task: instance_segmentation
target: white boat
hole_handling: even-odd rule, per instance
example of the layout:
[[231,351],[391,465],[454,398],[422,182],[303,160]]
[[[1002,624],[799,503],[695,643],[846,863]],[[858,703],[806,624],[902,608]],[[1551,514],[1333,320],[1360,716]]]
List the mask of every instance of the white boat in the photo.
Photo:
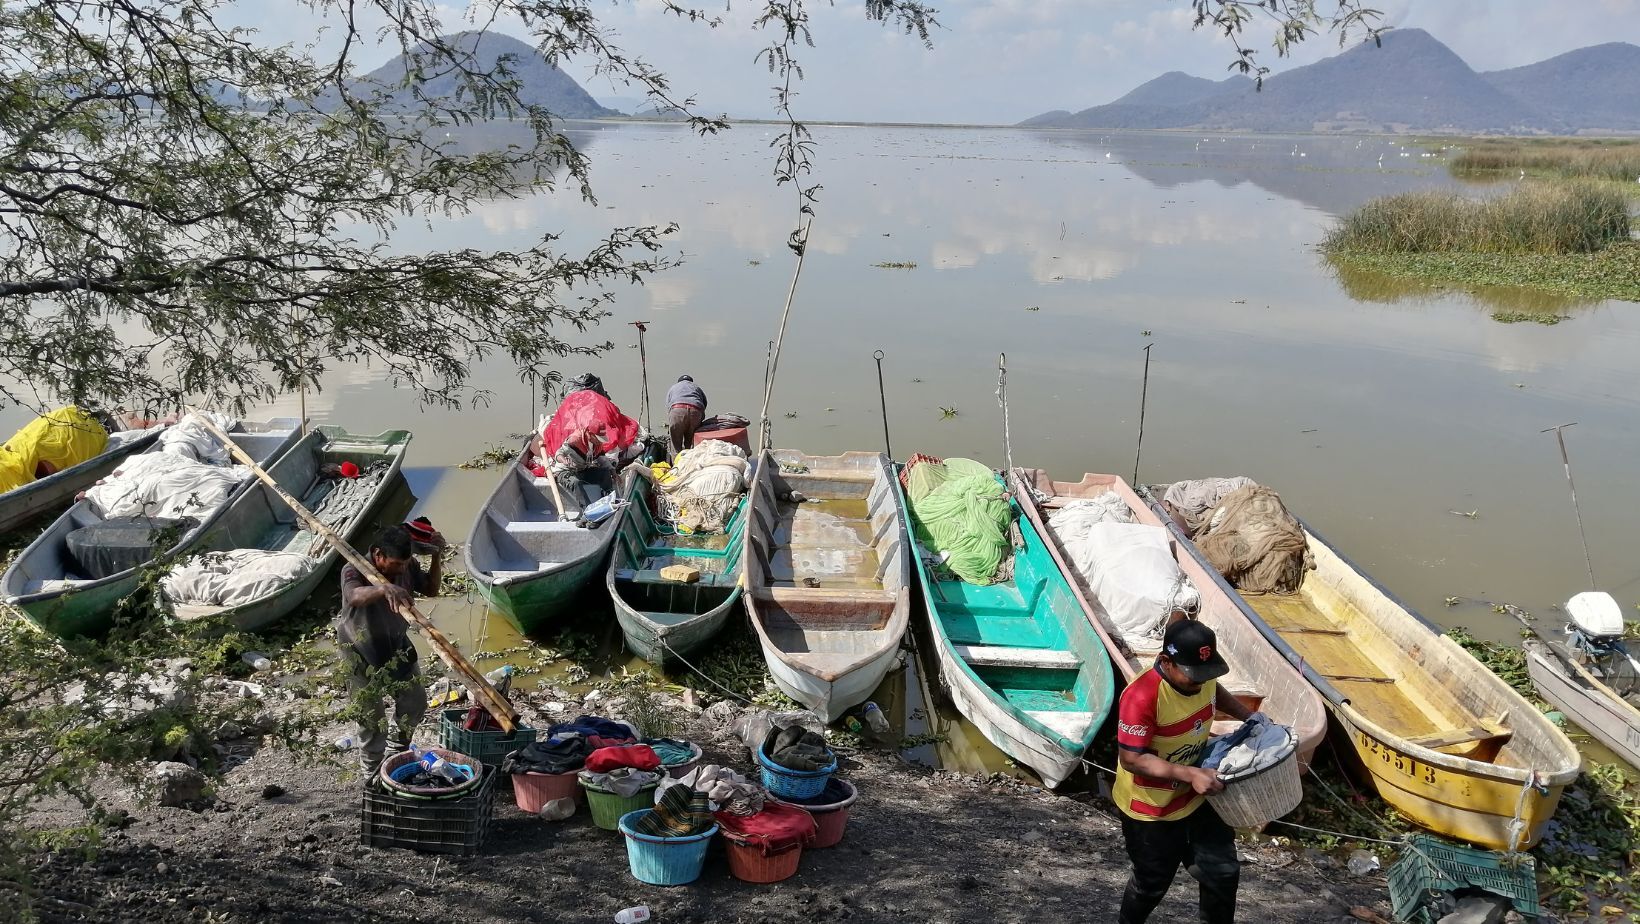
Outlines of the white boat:
[[[788,450],[763,453],[750,493],[744,564],[746,607],[773,680],[784,693],[831,722],[866,700],[897,661],[910,614],[909,561],[902,513],[890,463],[881,453],[850,452],[839,456],[811,456]],[[805,500],[793,501],[794,490]]]
[[1621,608],[1609,594],[1588,591],[1574,596],[1565,608],[1571,617],[1565,642],[1540,636],[1523,640],[1529,674],[1540,695],[1560,708],[1566,717],[1633,766],[1640,767],[1640,711],[1624,694],[1640,697],[1640,667],[1622,645],[1624,622]]

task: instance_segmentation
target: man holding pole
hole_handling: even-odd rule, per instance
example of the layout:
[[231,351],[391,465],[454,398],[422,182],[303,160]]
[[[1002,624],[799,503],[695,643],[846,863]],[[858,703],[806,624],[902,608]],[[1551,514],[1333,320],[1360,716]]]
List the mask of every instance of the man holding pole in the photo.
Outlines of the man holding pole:
[[[424,570],[414,556],[414,540],[408,529],[401,524],[385,528],[368,551],[368,560],[388,581],[383,585],[373,585],[350,563],[341,572],[342,610],[335,624],[338,644],[349,666],[349,691],[357,718],[357,737],[361,768],[367,782],[377,771],[387,751],[399,752],[408,748],[411,735],[426,713],[427,700],[419,669],[417,652],[408,636],[406,619],[397,611],[411,607],[414,594],[437,596],[441,581],[444,538],[429,526],[422,542],[433,548],[429,567]],[[386,737],[384,698],[393,698],[396,737]]]

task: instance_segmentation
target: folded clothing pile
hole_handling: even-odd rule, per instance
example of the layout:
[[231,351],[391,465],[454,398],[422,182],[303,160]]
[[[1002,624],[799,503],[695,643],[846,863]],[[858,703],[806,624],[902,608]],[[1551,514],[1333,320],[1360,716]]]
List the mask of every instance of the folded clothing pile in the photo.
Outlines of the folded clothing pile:
[[585,769],[592,773],[605,773],[622,768],[628,768],[646,771],[657,770],[661,765],[661,760],[650,746],[642,744],[625,745],[605,747],[594,750],[586,757]]
[[587,739],[592,749],[636,743],[638,738],[637,729],[629,723],[588,715],[581,715],[570,722],[554,724],[547,729],[547,738],[581,737]]
[[582,770],[579,775],[580,781],[590,788],[608,792],[626,798],[634,796],[644,789],[657,783],[662,779],[662,775],[655,772],[626,767],[622,767],[606,772],[596,772],[589,770]]
[[667,738],[654,738],[642,742],[652,748],[654,752],[660,760],[662,766],[674,766],[685,763],[694,758],[695,750],[691,744],[685,741]]
[[719,811],[714,815],[726,837],[739,844],[758,848],[764,856],[776,854],[812,842],[817,834],[817,825],[812,815],[800,807],[772,801],[765,804],[762,810],[748,815],[738,815],[731,812]]
[[709,798],[703,793],[686,786],[673,786],[659,793],[654,810],[640,817],[633,827],[637,833],[658,837],[687,837],[707,832],[715,823],[711,812]]
[[835,765],[837,759],[822,736],[799,725],[784,727],[773,725],[763,743],[763,752],[773,763],[790,770],[805,772],[825,770]]
[[681,777],[663,782],[660,794],[681,787],[700,793],[710,800],[713,810],[739,815],[749,815],[762,810],[768,793],[761,786],[729,768],[713,764],[703,764]]
[[1229,734],[1211,740],[1202,763],[1204,768],[1217,770],[1220,778],[1230,781],[1247,776],[1275,765],[1292,753],[1296,746],[1296,738],[1289,727],[1273,723],[1260,711],[1254,714],[1237,729]]
[[510,774],[529,773],[558,774],[578,771],[584,768],[588,757],[594,750],[585,738],[577,736],[534,741],[522,748],[507,755],[502,765],[503,772]]

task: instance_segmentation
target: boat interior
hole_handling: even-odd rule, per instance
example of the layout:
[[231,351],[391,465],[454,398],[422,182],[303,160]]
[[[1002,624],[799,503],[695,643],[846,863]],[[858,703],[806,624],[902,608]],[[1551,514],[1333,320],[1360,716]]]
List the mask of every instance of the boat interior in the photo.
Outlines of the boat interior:
[[833,457],[815,457],[783,450],[772,455],[777,465],[755,478],[750,508],[755,521],[747,539],[747,585],[763,629],[772,644],[821,672],[841,669],[883,649],[908,575],[900,513],[891,471],[880,454],[855,452]]
[[[484,509],[481,527],[473,530],[469,554],[477,569],[495,580],[519,577],[552,570],[595,553],[608,536],[604,529],[583,527],[573,518],[561,520],[554,504],[548,477],[537,477],[518,463],[509,463],[510,471]],[[560,490],[565,515],[580,513],[599,497],[588,497],[587,490]],[[613,528],[613,522],[605,522],[604,528]]]
[[[4,595],[15,596],[67,589],[76,584],[97,583],[76,572],[78,567],[68,549],[68,535],[77,529],[101,523],[103,519],[87,500],[76,502],[21,554],[5,577]],[[235,443],[260,465],[265,467],[290,444],[298,423],[295,419],[280,418],[267,422],[241,422],[228,432]],[[179,537],[178,544],[196,539],[205,527],[203,523]],[[159,452],[162,447],[156,444],[144,452]],[[110,575],[101,581],[117,580],[122,575]],[[234,494],[239,497],[246,488],[242,485]]]
[[[614,586],[622,601],[653,621],[665,626],[710,612],[730,600],[738,583],[747,515],[747,504],[744,497],[722,532],[680,535],[668,524],[658,523],[649,507],[653,488],[647,478],[636,477],[627,495],[630,505],[619,521],[619,532],[614,551]],[[662,578],[659,571],[674,564],[690,567],[700,571],[699,581],[685,583]]]

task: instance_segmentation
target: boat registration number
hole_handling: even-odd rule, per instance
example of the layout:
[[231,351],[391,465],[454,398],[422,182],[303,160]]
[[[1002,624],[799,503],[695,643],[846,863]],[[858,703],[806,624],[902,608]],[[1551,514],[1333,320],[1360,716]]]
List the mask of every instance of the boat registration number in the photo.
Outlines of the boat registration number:
[[1366,760],[1380,762],[1382,766],[1402,773],[1411,779],[1430,784],[1436,783],[1436,768],[1383,745],[1363,732],[1357,732],[1357,743]]

